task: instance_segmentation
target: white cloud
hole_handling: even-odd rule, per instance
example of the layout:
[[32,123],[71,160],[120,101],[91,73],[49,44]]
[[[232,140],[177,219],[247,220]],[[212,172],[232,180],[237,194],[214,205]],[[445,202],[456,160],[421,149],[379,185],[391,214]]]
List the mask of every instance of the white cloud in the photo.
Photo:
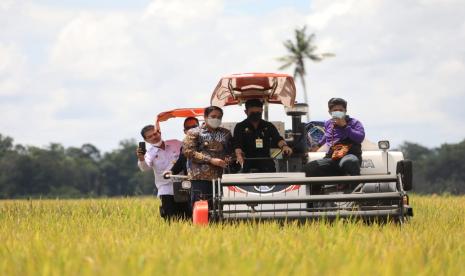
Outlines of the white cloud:
[[26,72],[26,57],[21,52],[18,47],[11,43],[9,44],[4,44],[0,43],[0,96],[9,96],[16,95],[22,86],[25,81],[24,77]]
[[51,52],[51,66],[56,70],[71,74],[80,79],[91,79],[108,78],[108,76],[120,77],[124,77],[124,72],[135,68],[130,68],[134,61],[138,59],[137,52],[133,43],[131,37],[128,33],[129,23],[127,16],[118,14],[107,15],[83,13],[79,15],[66,25],[60,33]]
[[[406,140],[417,141],[432,147],[446,141],[457,141],[465,137],[465,126],[460,119],[465,113],[452,105],[465,98],[464,70],[465,66],[465,31],[464,8],[459,1],[409,1],[365,0],[311,1],[311,11],[306,13],[295,8],[281,7],[260,15],[226,11],[224,2],[219,0],[173,1],[154,0],[144,10],[128,12],[58,9],[31,3],[0,5],[0,23],[9,22],[0,32],[0,117],[11,116],[12,120],[0,122],[1,133],[13,136],[18,142],[42,145],[52,141],[76,145],[89,141],[106,150],[114,148],[119,140],[136,136],[141,126],[152,121],[157,113],[170,108],[207,105],[210,94],[221,75],[237,72],[275,71],[278,66],[275,58],[286,53],[281,41],[291,37],[294,28],[308,22],[308,31],[316,31],[319,51],[337,53],[335,57],[318,64],[308,64],[312,119],[326,119],[326,100],[334,95],[348,98],[351,114],[363,121],[371,139],[389,138],[396,144]],[[181,136],[179,121],[165,123],[165,137]],[[227,108],[226,120],[237,120],[243,117],[241,108]],[[26,115],[31,128],[26,131],[16,126]],[[282,118],[281,108],[273,108],[272,119]],[[430,124],[435,126],[435,135],[428,136]]]
[[198,21],[202,21],[219,15],[223,7],[222,1],[212,0],[193,0],[189,1],[175,0],[168,1],[158,0],[154,0],[147,8],[143,16],[144,20],[155,18],[173,27],[181,27],[187,24],[197,23]]
[[0,11],[4,10],[5,11],[11,9],[11,7],[15,4],[15,0],[2,0],[0,3]]
[[372,139],[381,138],[390,138],[397,144],[405,140],[417,141],[432,147],[444,141],[458,141],[465,138],[465,125],[459,118],[450,115],[450,110],[442,108],[443,102],[453,97],[465,100],[465,85],[462,79],[465,53],[461,46],[465,41],[465,32],[458,27],[463,25],[465,8],[461,3],[452,1],[448,3],[427,1],[420,2],[388,1],[315,1],[313,13],[307,17],[309,25],[316,26],[321,39],[330,50],[336,53],[336,57],[315,66],[310,65],[313,104],[317,106],[316,117],[325,115],[324,105],[328,97],[340,95],[349,99],[352,113],[364,122]]

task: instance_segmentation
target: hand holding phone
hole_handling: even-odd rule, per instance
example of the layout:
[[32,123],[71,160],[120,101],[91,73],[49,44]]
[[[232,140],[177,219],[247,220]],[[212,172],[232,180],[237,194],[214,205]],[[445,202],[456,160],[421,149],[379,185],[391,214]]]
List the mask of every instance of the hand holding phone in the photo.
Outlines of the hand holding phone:
[[146,152],[146,143],[144,142],[139,142],[138,148],[139,146],[139,151],[141,151],[144,155]]
[[146,146],[145,142],[139,142],[138,147],[136,150],[136,154],[139,160],[142,161],[144,160],[144,158],[146,151]]

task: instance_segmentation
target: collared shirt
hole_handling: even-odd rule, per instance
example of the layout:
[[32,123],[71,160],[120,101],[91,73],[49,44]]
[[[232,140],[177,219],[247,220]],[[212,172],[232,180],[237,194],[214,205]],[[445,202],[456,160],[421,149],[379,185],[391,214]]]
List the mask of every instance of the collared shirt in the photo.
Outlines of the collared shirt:
[[230,131],[224,128],[209,129],[206,125],[204,125],[189,130],[183,142],[183,154],[188,158],[187,167],[189,176],[194,180],[212,180],[222,176],[223,169],[209,163],[212,158],[218,158],[222,159],[231,154],[231,135]]
[[346,120],[347,124],[345,127],[340,127],[335,125],[332,119],[325,121],[325,134],[320,141],[319,145],[327,144],[329,150],[333,145],[340,143],[345,143],[347,142],[357,144],[361,144],[365,137],[365,133],[364,128],[361,122],[354,118],[346,116]]
[[[276,127],[271,123],[262,119],[259,122],[257,129],[255,129],[251,122],[247,118],[245,120],[237,124],[234,129],[234,149],[240,148],[245,154],[245,158],[270,157],[270,148],[277,148],[279,141],[284,140],[280,135]],[[259,143],[257,148],[257,139],[259,139],[262,144]]]
[[165,149],[159,148],[152,145],[146,152],[144,161],[138,161],[138,165],[141,171],[147,171],[153,169],[154,174],[155,178],[155,184],[158,190],[158,196],[165,195],[173,195],[173,190],[172,179],[163,179],[163,172],[170,170],[173,165],[179,157],[181,145],[182,145],[181,141],[177,140],[168,140],[164,141],[165,145]]

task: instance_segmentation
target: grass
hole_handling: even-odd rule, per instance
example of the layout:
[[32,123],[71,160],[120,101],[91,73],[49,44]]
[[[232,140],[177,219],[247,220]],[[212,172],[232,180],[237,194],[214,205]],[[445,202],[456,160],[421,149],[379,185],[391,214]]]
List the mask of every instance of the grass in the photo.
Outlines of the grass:
[[303,225],[289,224],[282,226],[275,223],[255,224],[246,223],[221,225],[217,224],[206,227],[198,227],[185,222],[165,223],[158,217],[158,200],[146,198],[64,200],[13,200],[0,202],[0,275],[152,275],[156,274],[177,275],[201,274],[206,275],[287,275],[291,274],[308,275],[348,275],[465,275],[465,197],[431,197],[415,196],[410,199],[416,213],[413,220],[401,228],[396,225],[366,225],[359,223],[310,223]]

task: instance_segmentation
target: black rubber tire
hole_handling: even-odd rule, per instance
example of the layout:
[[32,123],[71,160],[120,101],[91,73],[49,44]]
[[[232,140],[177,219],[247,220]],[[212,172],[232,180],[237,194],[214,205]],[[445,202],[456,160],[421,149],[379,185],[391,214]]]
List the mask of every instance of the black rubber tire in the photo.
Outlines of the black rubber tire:
[[397,190],[395,183],[386,182],[384,183],[365,183],[361,190],[364,193],[381,193],[392,192],[396,192]]
[[399,174],[400,173],[402,178],[403,190],[408,191],[412,190],[413,186],[413,164],[411,160],[404,160],[397,162],[397,164],[396,173]]

